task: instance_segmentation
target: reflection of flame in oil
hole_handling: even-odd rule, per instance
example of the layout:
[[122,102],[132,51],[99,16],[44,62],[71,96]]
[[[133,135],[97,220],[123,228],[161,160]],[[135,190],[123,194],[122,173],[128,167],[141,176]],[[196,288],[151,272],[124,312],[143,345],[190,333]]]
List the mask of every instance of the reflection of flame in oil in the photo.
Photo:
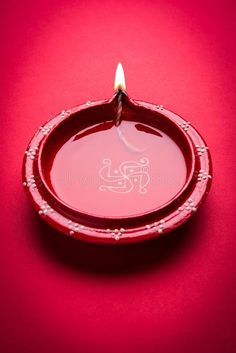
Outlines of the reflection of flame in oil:
[[118,135],[119,137],[125,145],[127,147],[134,152],[136,152],[141,153],[145,151],[145,149],[141,149],[136,147],[129,142],[127,140],[122,132],[120,128],[120,126],[118,126],[117,129]]

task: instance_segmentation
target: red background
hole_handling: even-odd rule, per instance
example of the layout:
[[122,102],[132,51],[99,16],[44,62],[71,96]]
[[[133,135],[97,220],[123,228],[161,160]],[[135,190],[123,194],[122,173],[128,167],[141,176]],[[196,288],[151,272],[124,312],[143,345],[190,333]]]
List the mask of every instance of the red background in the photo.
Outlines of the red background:
[[[133,1],[81,1],[65,0],[32,2],[8,0],[1,4],[1,174],[4,178],[1,193],[0,271],[1,275],[1,352],[8,353],[54,352],[151,353],[161,352],[232,353],[236,349],[235,326],[235,269],[233,261],[236,253],[235,240],[235,174],[234,146],[236,125],[235,112],[235,61],[236,57],[235,34],[235,16],[236,6],[234,1],[187,0]],[[21,167],[23,154],[29,140],[41,124],[61,110],[86,101],[106,98],[112,95],[115,69],[118,61],[122,62],[125,69],[128,93],[134,98],[162,104],[190,121],[203,135],[211,149],[214,171],[213,186],[205,204],[192,220],[176,232],[156,241],[124,247],[103,247],[76,242],[59,234],[40,221],[25,197],[21,182]]]

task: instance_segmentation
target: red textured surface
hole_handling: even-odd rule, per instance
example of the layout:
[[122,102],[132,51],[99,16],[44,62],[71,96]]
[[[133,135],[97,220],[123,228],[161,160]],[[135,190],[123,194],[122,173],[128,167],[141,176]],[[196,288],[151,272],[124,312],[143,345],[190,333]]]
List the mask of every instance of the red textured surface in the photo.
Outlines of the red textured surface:
[[[234,108],[235,98],[235,15],[236,6],[234,2],[202,0],[196,2],[180,1],[86,1],[14,1],[10,0],[1,5],[1,66],[2,70],[1,95],[1,171],[4,181],[1,191],[1,227],[0,250],[1,294],[1,351],[5,353],[20,352],[82,353],[101,352],[171,353],[176,352],[211,353],[234,353],[236,348],[235,329],[235,211],[234,178],[236,174],[233,149],[236,124]],[[73,241],[57,233],[41,222],[33,212],[24,194],[21,183],[22,156],[29,140],[37,128],[48,118],[63,109],[88,100],[102,99],[111,96],[115,69],[120,59],[125,69],[128,91],[131,97],[164,105],[191,121],[206,139],[213,157],[214,177],[212,189],[205,204],[196,216],[176,233],[156,241],[119,248],[98,247]]]

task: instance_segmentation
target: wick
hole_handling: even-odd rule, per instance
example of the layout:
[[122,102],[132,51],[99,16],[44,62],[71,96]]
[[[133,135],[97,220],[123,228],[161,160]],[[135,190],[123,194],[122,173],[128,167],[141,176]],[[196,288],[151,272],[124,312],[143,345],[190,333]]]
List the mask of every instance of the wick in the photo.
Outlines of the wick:
[[115,125],[117,128],[117,132],[119,137],[126,147],[128,147],[131,151],[141,153],[145,151],[145,149],[140,149],[129,143],[122,132],[120,128],[122,111],[122,90],[119,90],[118,95],[118,106],[117,113],[115,121]]
[[115,122],[115,126],[117,127],[119,126],[121,122],[122,106],[122,90],[119,90],[118,95],[118,105],[117,114]]

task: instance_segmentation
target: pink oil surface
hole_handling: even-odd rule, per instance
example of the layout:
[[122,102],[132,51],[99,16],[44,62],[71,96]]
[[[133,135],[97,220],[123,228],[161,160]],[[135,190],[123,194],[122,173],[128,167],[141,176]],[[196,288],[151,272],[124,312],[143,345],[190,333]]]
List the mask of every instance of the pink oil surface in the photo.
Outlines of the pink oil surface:
[[114,126],[105,130],[101,127],[96,133],[80,133],[72,137],[60,147],[54,157],[50,172],[51,185],[55,194],[68,205],[85,213],[106,217],[113,217],[132,216],[145,213],[162,206],[173,198],[181,189],[186,181],[187,169],[183,153],[177,144],[163,132],[134,122],[123,121],[119,128],[121,133]]

